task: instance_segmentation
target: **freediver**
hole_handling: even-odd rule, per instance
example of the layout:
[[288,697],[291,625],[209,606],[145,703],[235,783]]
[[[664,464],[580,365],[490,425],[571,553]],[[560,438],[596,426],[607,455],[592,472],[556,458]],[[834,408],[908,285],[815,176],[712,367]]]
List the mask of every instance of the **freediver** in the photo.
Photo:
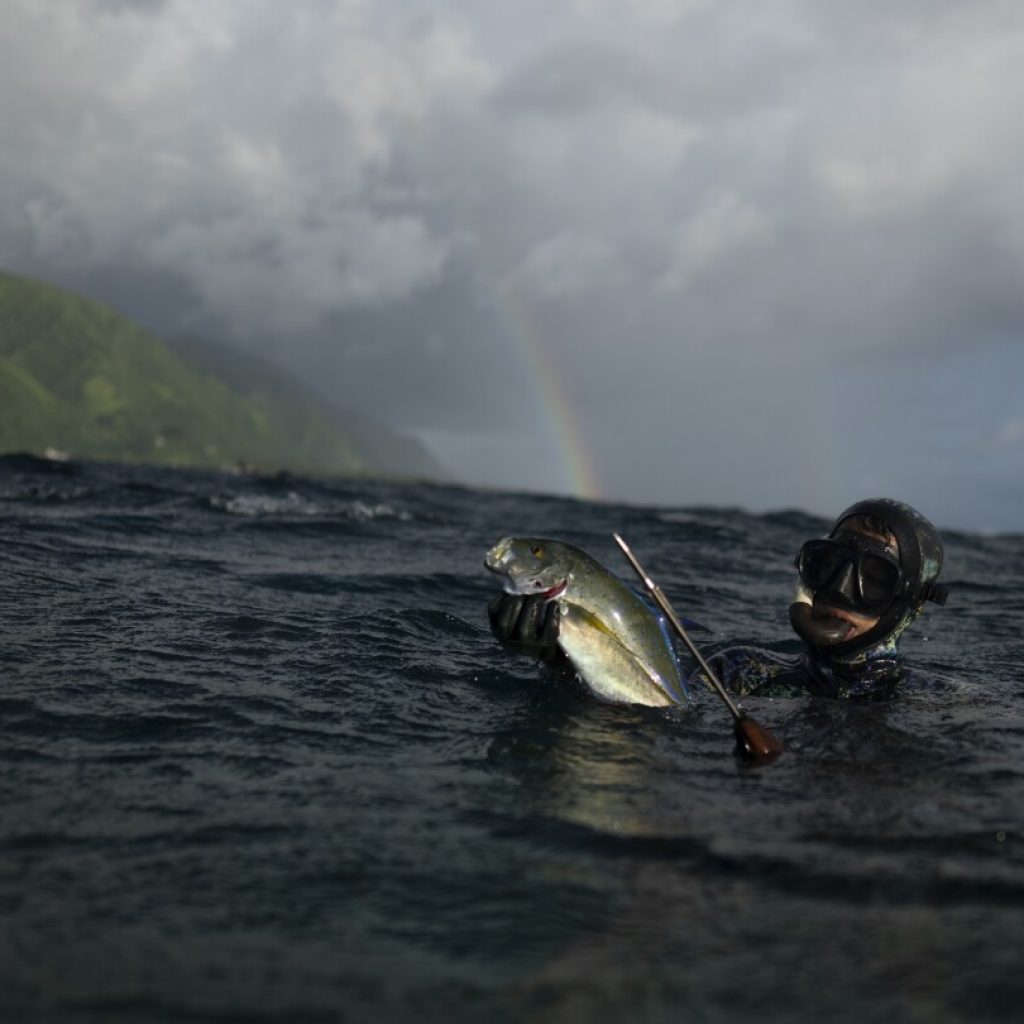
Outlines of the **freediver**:
[[[921,514],[902,502],[882,498],[860,501],[841,513],[825,537],[805,541],[797,555],[798,585],[789,612],[791,626],[803,642],[803,652],[792,657],[750,646],[731,646],[707,658],[710,667],[723,684],[739,696],[785,697],[804,694],[841,699],[881,700],[893,698],[898,685],[912,677],[899,650],[900,637],[928,601],[945,603],[946,588],[936,582],[943,563],[943,544],[935,527]],[[489,603],[488,614],[493,633],[508,648],[555,664],[562,656],[558,647],[559,605],[542,595],[520,596],[501,592]],[[690,674],[690,682],[704,681],[700,670]]]

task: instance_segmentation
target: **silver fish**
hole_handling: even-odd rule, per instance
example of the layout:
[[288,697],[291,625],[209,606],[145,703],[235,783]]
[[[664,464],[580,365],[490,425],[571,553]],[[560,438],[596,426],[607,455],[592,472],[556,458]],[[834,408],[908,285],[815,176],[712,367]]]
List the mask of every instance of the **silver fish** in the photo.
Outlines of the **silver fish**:
[[541,594],[559,603],[560,621],[558,642],[584,683],[597,696],[610,702],[662,706],[686,704],[689,699],[662,620],[626,585],[585,552],[569,544],[551,539],[504,537],[485,555],[485,567],[503,578],[503,588],[510,594]]

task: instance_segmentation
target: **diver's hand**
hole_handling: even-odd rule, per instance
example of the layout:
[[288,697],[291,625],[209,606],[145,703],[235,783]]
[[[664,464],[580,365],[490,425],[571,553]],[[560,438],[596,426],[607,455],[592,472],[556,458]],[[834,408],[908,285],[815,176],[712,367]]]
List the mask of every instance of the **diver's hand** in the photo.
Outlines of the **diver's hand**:
[[558,637],[560,617],[558,602],[546,599],[543,595],[512,595],[501,591],[488,605],[488,615],[492,631],[502,644],[516,651],[548,661],[554,660],[559,656]]

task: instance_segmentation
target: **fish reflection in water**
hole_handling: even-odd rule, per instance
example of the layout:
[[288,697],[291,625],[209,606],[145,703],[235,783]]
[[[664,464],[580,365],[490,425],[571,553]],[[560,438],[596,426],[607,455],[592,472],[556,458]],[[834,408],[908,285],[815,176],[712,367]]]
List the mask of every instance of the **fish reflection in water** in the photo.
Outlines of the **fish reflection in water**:
[[[930,877],[908,882],[904,860],[915,839],[890,837],[909,800],[916,801],[922,821],[950,822],[978,812],[977,803],[938,788],[928,767],[944,747],[916,736],[907,707],[793,700],[766,701],[764,709],[783,721],[795,767],[750,768],[728,756],[730,738],[725,714],[717,708],[696,713],[588,705],[583,698],[527,722],[524,732],[533,738],[528,765],[521,750],[492,751],[508,770],[519,770],[535,800],[533,813],[546,820],[551,855],[543,870],[546,880],[585,886],[594,871],[606,872],[600,884],[607,889],[612,875],[615,895],[534,971],[506,991],[511,1006],[538,1021],[592,1019],[651,1000],[673,999],[692,986],[713,991],[707,1010],[727,998],[743,1009],[746,989],[763,993],[769,972],[783,971],[773,982],[779,1003],[828,1009],[830,980],[856,966],[866,986],[889,990],[891,1003],[938,1020],[957,1020],[943,1009],[956,997],[961,918],[977,928],[982,911],[930,905],[955,880],[969,878],[969,866],[952,855]],[[808,764],[817,766],[821,785],[832,791],[835,813],[823,817],[821,806],[786,791]],[[802,863],[769,838],[773,827],[783,834],[801,831],[818,849],[817,863]],[[850,901],[868,904],[854,929],[836,927]],[[1004,932],[1008,950],[1015,940],[1010,916],[990,923]],[[703,754],[699,788],[693,786],[692,749]],[[835,914],[821,914],[821,898],[828,892],[838,902]],[[688,772],[678,759],[682,748],[690,748]],[[600,867],[588,861],[595,849],[603,851]],[[789,939],[795,928],[805,937],[795,946]],[[997,818],[1009,809],[998,803],[990,809]],[[706,786],[717,781],[717,796],[709,799]],[[851,816],[860,820],[856,832],[849,831]],[[759,995],[746,1008],[758,1012]]]

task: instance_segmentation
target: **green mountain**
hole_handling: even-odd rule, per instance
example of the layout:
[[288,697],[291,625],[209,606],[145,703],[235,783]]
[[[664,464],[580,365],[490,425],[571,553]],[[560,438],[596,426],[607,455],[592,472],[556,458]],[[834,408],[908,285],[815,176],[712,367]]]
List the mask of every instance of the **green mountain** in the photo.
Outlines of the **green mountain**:
[[[219,344],[193,338],[176,338],[168,342],[169,348],[194,370],[223,381],[265,415],[271,434],[289,439],[295,461],[306,467],[327,466],[351,453],[359,464],[397,477],[441,479],[448,475],[418,441],[394,431],[362,413],[337,407],[316,395],[291,374],[264,359],[242,353]],[[344,440],[344,450],[339,448],[339,438]]]
[[267,362],[190,338],[169,345],[104,305],[39,282],[0,272],[0,452],[61,450],[75,457],[192,466],[242,465],[268,471],[283,469],[330,474],[365,474],[397,477],[436,478],[445,475],[421,445],[361,416],[335,408],[285,371]]

